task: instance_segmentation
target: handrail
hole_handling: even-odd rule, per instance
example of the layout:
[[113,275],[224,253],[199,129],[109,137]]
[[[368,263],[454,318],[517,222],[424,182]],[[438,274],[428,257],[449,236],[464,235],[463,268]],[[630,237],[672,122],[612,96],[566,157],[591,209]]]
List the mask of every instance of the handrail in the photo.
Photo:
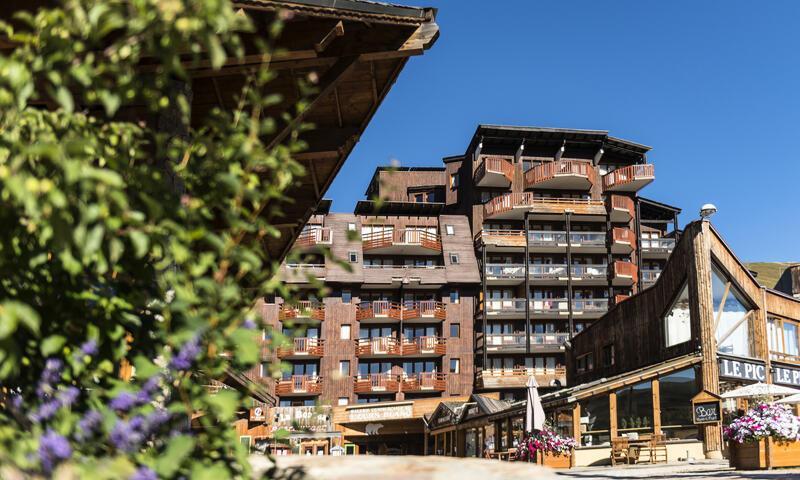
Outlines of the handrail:
[[515,207],[527,207],[531,208],[539,206],[546,207],[577,207],[596,206],[604,208],[603,200],[564,198],[536,197],[532,192],[518,192],[505,194],[494,198],[484,204],[484,213],[485,217],[511,210]]
[[626,261],[618,260],[614,262],[614,276],[628,277],[632,278],[633,282],[636,283],[638,276],[637,267],[634,263]]
[[438,372],[417,372],[419,373],[403,374],[402,379],[402,390],[405,391],[432,390],[444,390],[446,387],[447,374]]
[[441,251],[441,239],[439,234],[423,230],[411,228],[401,228],[374,232],[370,232],[362,234],[362,239],[363,249],[367,250],[379,248],[384,248],[395,245],[416,245],[433,250]]
[[437,318],[442,320],[446,318],[446,307],[444,303],[433,300],[426,300],[422,301],[405,301],[401,302],[381,301],[363,302],[357,306],[356,315],[356,320],[379,317],[388,317],[396,320],[429,317]]
[[[509,346],[524,347],[526,344],[526,333],[518,333],[502,334],[487,334],[487,346],[491,347],[493,346],[498,347]],[[562,345],[565,341],[569,340],[569,333],[538,333],[530,334],[531,345]]]
[[403,337],[402,355],[408,355],[431,354],[445,355],[446,351],[446,338],[438,336],[419,336],[421,337],[407,338]]
[[623,227],[614,227],[612,230],[612,238],[613,242],[627,243],[631,245],[635,245],[635,233],[631,229]]
[[280,358],[288,356],[302,354],[312,356],[322,356],[324,353],[324,340],[314,337],[296,337],[292,339],[292,345],[284,347],[277,347],[277,356]]
[[401,351],[400,346],[400,342],[394,337],[371,337],[369,338],[360,338],[355,340],[356,347],[355,350],[357,356],[364,355],[375,355],[379,354],[392,355],[399,355]]
[[655,282],[660,276],[663,270],[649,269],[644,269],[641,271],[642,275],[642,282]]
[[475,183],[479,183],[486,173],[494,173],[502,175],[507,178],[509,182],[513,180],[514,170],[513,164],[508,160],[502,157],[494,157],[488,156],[483,158],[483,159],[478,166],[473,177]]
[[646,238],[642,237],[641,240],[641,246],[642,250],[674,250],[677,241],[673,238],[665,238],[661,237],[657,238]]
[[286,379],[279,379],[276,383],[276,394],[299,393],[317,394],[321,392],[322,377],[307,375],[293,375]]
[[354,391],[361,393],[377,390],[389,392],[399,390],[399,384],[398,375],[387,373],[373,373],[371,374],[353,376],[354,382]]
[[316,301],[299,301],[293,304],[281,304],[279,311],[279,319],[282,320],[298,318],[309,318],[317,320],[324,320],[325,314],[325,307],[323,303]]
[[298,236],[294,246],[304,247],[322,244],[332,244],[332,233],[330,227],[312,226],[306,226]]
[[618,186],[627,184],[640,179],[654,179],[654,164],[636,164],[619,168],[603,176],[603,186],[604,190]]
[[[533,313],[564,312],[568,311],[569,307],[567,298],[548,298],[546,299],[531,299],[530,304],[530,308]],[[487,312],[501,312],[516,313],[525,311],[525,298],[515,298],[513,299],[500,299],[487,301]],[[605,311],[608,307],[608,298],[591,298],[589,299],[572,299],[573,311]]]
[[596,184],[596,172],[592,164],[586,161],[572,160],[560,160],[547,162],[537,165],[525,172],[525,182],[526,186],[531,187],[541,182],[565,175],[571,175],[586,176],[591,185]]
[[447,267],[443,265],[368,265],[364,264],[362,268],[369,269],[443,269]]
[[566,367],[562,366],[558,366],[553,368],[541,367],[518,367],[520,366],[511,368],[483,369],[477,372],[479,378],[488,377],[507,377],[530,376],[559,376],[566,375]]

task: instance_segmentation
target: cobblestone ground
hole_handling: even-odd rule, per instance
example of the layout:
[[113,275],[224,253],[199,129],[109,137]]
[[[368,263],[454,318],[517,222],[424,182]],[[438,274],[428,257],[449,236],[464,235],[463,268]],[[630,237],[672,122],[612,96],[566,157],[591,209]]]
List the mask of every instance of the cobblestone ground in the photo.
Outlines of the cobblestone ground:
[[559,479],[667,479],[718,480],[762,479],[768,480],[779,479],[800,480],[800,469],[783,469],[751,471],[734,470],[729,467],[727,461],[702,461],[692,464],[640,465],[609,467],[588,467],[556,472]]

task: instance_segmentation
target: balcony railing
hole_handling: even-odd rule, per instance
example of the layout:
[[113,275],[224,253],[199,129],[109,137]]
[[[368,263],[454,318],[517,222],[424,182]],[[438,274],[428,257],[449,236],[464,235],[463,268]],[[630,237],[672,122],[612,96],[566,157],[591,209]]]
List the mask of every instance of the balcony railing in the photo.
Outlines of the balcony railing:
[[[525,333],[514,333],[510,334],[488,334],[486,343],[488,351],[518,350],[526,348],[526,337]],[[532,346],[548,346],[561,347],[569,338],[569,333],[536,333],[530,335],[530,342]]]
[[440,235],[426,230],[414,229],[394,229],[375,232],[371,232],[362,234],[362,246],[364,251],[383,249],[389,250],[393,247],[416,247],[437,252],[441,252],[442,248]]
[[357,393],[391,393],[399,391],[399,387],[400,383],[397,375],[386,373],[377,373],[375,374],[361,375],[354,377],[354,391]]
[[612,253],[630,253],[634,248],[636,240],[636,235],[631,229],[622,227],[614,227],[612,230]]
[[[531,246],[550,247],[566,247],[567,240],[567,235],[565,231],[529,231],[529,242]],[[569,237],[571,246],[576,248],[593,246],[598,247],[605,247],[606,243],[606,232],[571,232]]]
[[275,389],[277,395],[301,394],[310,395],[317,395],[321,393],[322,387],[322,378],[317,376],[303,375],[292,375],[291,377],[284,379],[278,380],[276,384]]
[[596,181],[596,173],[594,168],[591,163],[583,161],[565,160],[561,160],[542,163],[532,168],[525,172],[525,182],[526,188],[556,188],[579,189],[589,189]]
[[324,320],[325,314],[324,304],[316,301],[300,301],[295,304],[282,304],[279,308],[279,320],[288,320],[302,318],[307,318],[315,320]]
[[524,279],[525,272],[525,268],[523,264],[486,264],[486,276],[493,279]]
[[643,253],[671,253],[674,249],[677,241],[673,238],[641,238],[641,248]]
[[295,247],[310,247],[318,245],[330,245],[332,242],[332,238],[331,229],[328,227],[321,227],[316,226],[312,227],[305,227],[295,242]]
[[501,195],[490,200],[484,204],[484,217],[488,218],[519,209],[520,217],[524,211],[532,211],[536,213],[553,214],[562,214],[568,210],[578,214],[605,215],[605,207],[603,202],[599,200],[563,198],[551,198],[535,197],[532,192],[521,192]]
[[610,195],[610,207],[609,211],[612,222],[629,222],[635,215],[635,207],[633,199],[629,197],[621,195]]
[[443,303],[434,300],[398,302],[382,301],[362,302],[356,309],[356,318],[358,321],[376,318],[386,318],[394,320],[403,320],[425,318],[430,318],[443,321],[446,317],[446,307]]
[[324,355],[324,341],[318,338],[302,337],[296,337],[298,338],[293,338],[290,346],[280,347],[277,348],[277,354],[278,358],[284,358],[296,356],[320,357]]
[[[569,300],[565,298],[552,299],[531,299],[530,304],[530,310],[532,314],[566,314],[569,310]],[[487,312],[497,314],[524,314],[525,310],[525,299],[504,299],[500,300],[487,300]],[[574,313],[586,313],[603,312],[608,309],[608,299],[604,298],[598,298],[594,299],[572,299],[572,308]]]
[[446,354],[446,340],[444,337],[430,336],[419,336],[421,337],[409,338],[404,338],[402,344],[402,353],[404,356],[419,355],[442,355]]
[[644,269],[641,271],[642,277],[642,282],[646,285],[651,285],[656,282],[660,275],[662,271],[653,269]]
[[607,191],[637,191],[654,180],[654,168],[653,164],[640,164],[636,165],[631,165],[619,168],[603,176],[603,188]]
[[638,276],[637,267],[634,263],[626,261],[618,261],[620,260],[614,262],[614,281],[618,283],[636,283],[638,280]]
[[[492,280],[515,280],[524,279],[525,273],[525,267],[521,264],[487,264],[486,273],[488,278]],[[567,273],[567,264],[529,264],[529,273],[532,279],[536,280],[559,279],[566,279]],[[573,265],[570,269],[572,278],[577,280],[600,279],[606,279],[608,275],[608,269],[606,265],[600,264],[582,264],[580,265]]]
[[510,161],[502,157],[485,157],[476,170],[474,177],[475,184],[480,187],[507,187],[513,179],[514,171],[514,166]]
[[403,375],[401,389],[405,392],[441,391],[445,391],[447,384],[447,377],[445,373],[431,372],[421,372],[423,373],[418,373]]
[[520,388],[525,387],[528,377],[534,376],[541,387],[547,387],[553,385],[565,386],[566,382],[566,367],[560,366],[550,368],[544,367],[519,367],[490,369],[478,370],[477,375],[479,385],[484,388]]
[[386,355],[401,355],[401,346],[399,341],[394,337],[373,337],[371,338],[362,338],[355,340],[355,352],[357,356]]

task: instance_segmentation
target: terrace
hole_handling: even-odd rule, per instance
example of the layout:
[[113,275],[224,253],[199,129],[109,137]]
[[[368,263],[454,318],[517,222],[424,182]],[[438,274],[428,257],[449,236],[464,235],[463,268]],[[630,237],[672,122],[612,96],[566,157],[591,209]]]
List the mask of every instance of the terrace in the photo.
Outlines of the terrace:
[[[498,352],[507,353],[521,352],[526,350],[526,337],[525,333],[513,333],[511,334],[490,334],[486,336],[486,347],[488,352]],[[537,333],[529,335],[532,350],[538,352],[555,352],[564,351],[564,344],[569,338],[569,333]]]
[[637,266],[631,262],[618,260],[613,263],[613,272],[612,283],[616,286],[628,286],[632,285],[638,281],[638,277]]
[[479,187],[498,187],[507,188],[513,179],[514,171],[514,166],[509,160],[503,157],[484,157],[475,172],[474,177],[475,185]]
[[397,375],[386,373],[376,373],[372,374],[360,375],[354,377],[354,393],[394,393],[398,392],[400,383]]
[[362,245],[365,253],[376,254],[425,255],[440,254],[442,250],[441,239],[438,234],[423,229],[391,229],[387,230],[362,233]]
[[418,392],[445,391],[447,384],[447,375],[443,373],[433,372],[423,372],[403,375],[401,388],[403,392]]
[[653,164],[638,164],[636,165],[629,165],[615,170],[603,176],[603,190],[609,192],[636,192],[643,188],[654,180],[654,168]]
[[531,192],[522,192],[520,193],[509,193],[493,198],[484,204],[484,217],[488,219],[510,219],[523,220],[525,212],[531,212],[531,219],[553,220],[563,218],[568,211],[586,221],[605,221],[606,215],[606,209],[602,200],[585,199],[537,197]]
[[636,235],[631,229],[622,227],[613,227],[611,236],[612,240],[611,251],[616,254],[629,254],[634,250],[636,242]]
[[647,237],[641,239],[641,248],[642,256],[648,258],[656,258],[667,259],[674,249],[677,241],[673,238],[645,238]]
[[629,223],[635,216],[635,206],[633,198],[621,195],[610,195],[609,212],[611,221],[615,223]]
[[282,321],[287,320],[292,320],[305,319],[322,321],[325,317],[325,307],[323,303],[315,301],[300,301],[294,304],[281,304],[279,307],[278,319]]
[[525,188],[587,190],[591,188],[596,182],[597,175],[593,166],[590,162],[571,160],[559,160],[544,163],[537,165],[525,172]]
[[282,346],[278,347],[276,352],[279,359],[287,359],[306,358],[311,357],[315,358],[324,356],[324,341],[318,338],[302,337],[292,338],[290,346]]
[[528,378],[533,376],[541,387],[556,386],[566,386],[566,367],[560,366],[552,368],[518,367],[511,368],[485,369],[477,371],[477,384],[479,388],[487,389],[496,388],[525,388]]
[[317,376],[303,375],[293,375],[287,378],[281,379],[276,382],[275,389],[276,394],[280,396],[305,395],[317,395],[321,394],[322,386],[322,378]]
[[314,225],[312,226],[306,226],[299,235],[294,244],[295,249],[307,249],[322,245],[332,245],[332,233],[330,228]]
[[361,321],[386,321],[393,322],[402,320],[405,321],[443,321],[446,317],[446,308],[444,303],[433,300],[398,302],[379,300],[378,301],[364,302],[356,306],[356,320]]

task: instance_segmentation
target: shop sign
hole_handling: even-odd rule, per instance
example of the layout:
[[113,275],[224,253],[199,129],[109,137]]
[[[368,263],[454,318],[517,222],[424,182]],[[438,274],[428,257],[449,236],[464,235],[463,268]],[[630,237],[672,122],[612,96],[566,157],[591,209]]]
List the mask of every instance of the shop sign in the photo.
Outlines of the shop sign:
[[782,384],[800,387],[800,369],[777,366],[773,365],[773,383]]
[[249,418],[251,422],[262,422],[266,420],[266,415],[264,407],[255,407],[250,410],[250,418]]
[[348,411],[348,420],[351,422],[369,422],[385,420],[400,419],[404,419],[411,418],[413,414],[413,404],[409,403],[404,405],[396,405],[377,407],[354,408]]
[[719,373],[720,377],[762,382],[766,381],[766,367],[762,364],[726,358],[719,358]]
[[331,419],[331,407],[298,406],[296,407],[273,407],[273,414],[272,431],[283,429],[289,431],[328,432],[333,430]]
[[713,393],[706,391],[702,391],[692,399],[693,424],[708,424],[721,422],[722,418],[722,413],[721,397]]

